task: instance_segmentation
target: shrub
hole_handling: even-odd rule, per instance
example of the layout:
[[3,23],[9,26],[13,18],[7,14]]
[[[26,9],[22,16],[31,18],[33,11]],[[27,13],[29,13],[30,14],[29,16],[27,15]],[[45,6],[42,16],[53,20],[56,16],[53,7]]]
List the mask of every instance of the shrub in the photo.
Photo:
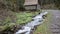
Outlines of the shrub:
[[20,9],[20,10],[24,10],[24,5],[23,7],[24,1],[25,0],[2,0],[5,2],[2,2],[6,5],[7,9],[9,9],[13,11],[16,11]]
[[25,1],[26,0],[17,0],[17,4],[19,8],[19,10],[24,10],[24,5],[23,5]]

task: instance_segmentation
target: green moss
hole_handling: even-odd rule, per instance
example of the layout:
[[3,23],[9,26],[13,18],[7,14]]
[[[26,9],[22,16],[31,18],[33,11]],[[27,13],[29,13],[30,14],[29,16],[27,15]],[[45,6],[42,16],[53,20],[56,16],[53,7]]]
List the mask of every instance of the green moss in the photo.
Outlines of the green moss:
[[17,19],[16,23],[18,24],[21,24],[26,23],[31,21],[33,16],[37,15],[39,12],[37,11],[35,12],[24,12],[16,13],[17,18],[16,21]]
[[15,23],[10,23],[3,26],[0,26],[0,31],[3,31],[8,29],[12,29],[15,25]]
[[31,21],[33,17],[34,16],[35,16],[39,13],[41,13],[39,11],[31,12],[27,11],[29,12],[24,12],[14,13],[16,16],[16,23],[12,22],[12,20],[9,16],[1,23],[4,24],[0,26],[0,30],[1,29],[0,31],[8,30],[9,28],[10,30],[16,25],[20,25],[25,24]]

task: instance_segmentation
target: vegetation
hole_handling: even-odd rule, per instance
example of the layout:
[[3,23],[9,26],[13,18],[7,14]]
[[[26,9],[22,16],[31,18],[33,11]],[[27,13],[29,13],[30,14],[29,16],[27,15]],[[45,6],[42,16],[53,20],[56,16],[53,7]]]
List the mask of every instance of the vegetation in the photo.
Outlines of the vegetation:
[[25,10],[24,7],[24,5],[23,5],[25,1],[26,0],[17,0],[17,4],[19,8],[19,10]]
[[[33,17],[40,13],[40,11],[31,12],[31,11],[19,12],[19,13],[18,12],[17,13],[16,12],[13,13],[17,16],[15,18],[14,17],[11,19],[11,17],[8,16],[7,18],[3,21],[3,23],[1,23],[2,25],[0,27],[1,30],[0,31],[4,31],[4,32],[8,31],[9,29],[10,31],[14,31],[17,30],[15,28],[16,27],[17,29],[21,27],[17,27],[27,23],[31,21]],[[12,20],[14,18],[14,20]],[[3,32],[1,32],[2,34]],[[15,29],[15,30],[14,29]],[[8,32],[7,33],[8,33]],[[5,34],[6,34],[6,33]]]
[[46,18],[43,22],[43,24],[39,25],[34,33],[35,34],[51,34],[49,30],[48,32],[49,29],[48,28],[49,25],[47,24],[50,24],[50,19],[52,15],[50,14],[48,14]]
[[16,13],[17,19],[16,23],[21,24],[29,22],[33,19],[32,18],[38,14],[39,14],[40,11],[34,12],[33,12],[27,11],[29,12],[24,12]]
[[[1,30],[0,30],[0,33],[2,33],[3,34],[4,32],[1,31],[7,31],[9,29],[11,30],[13,28],[15,27],[15,25],[18,25],[18,24],[16,24],[16,19],[18,18],[16,17],[17,14],[15,13],[16,11],[18,12],[19,9],[20,7],[21,9],[23,8],[23,3],[24,3],[24,0],[20,0],[20,1],[19,0],[0,0],[0,28]],[[18,3],[18,2],[20,2]],[[15,11],[13,12],[13,11]],[[23,16],[25,16],[23,15]],[[19,4],[19,5],[18,4]],[[21,20],[22,21],[22,20]],[[6,34],[7,34],[7,33]]]
[[[1,28],[0,32],[1,31],[7,30],[6,29],[11,27],[15,25],[16,19],[15,13],[10,11],[4,11],[6,12],[2,11],[2,13],[0,15],[0,20],[1,18],[0,23],[0,30]],[[1,11],[0,10],[0,12],[1,12]]]
[[60,0],[55,0],[56,8],[57,6],[60,10]]
[[13,11],[24,10],[24,6],[23,5],[25,0],[1,0],[0,4],[1,3],[3,3],[4,6],[5,4],[6,9],[12,10]]
[[[16,27],[17,29],[17,24],[19,26],[23,24],[25,24],[31,21],[33,17],[40,13],[40,11],[34,11],[36,12],[28,11],[24,11],[24,12],[20,10],[25,10],[24,5],[23,5],[25,1],[26,0],[0,0],[0,34],[3,33],[4,34],[3,32],[4,30],[5,34],[7,33],[5,32],[6,30],[8,34],[8,29],[10,31],[14,31],[15,29]],[[47,24],[49,24],[49,21],[47,21],[51,19],[50,18],[51,15],[50,14],[48,15],[49,17],[47,17],[47,18],[42,25],[38,26],[35,32],[33,33],[35,34],[39,33],[40,34],[46,34],[48,28]],[[53,4],[51,3],[56,4],[56,6],[60,8],[60,0],[40,0],[42,1],[39,0],[39,2],[41,5],[46,4],[48,3],[50,6],[50,3]],[[18,12],[19,12],[19,13],[18,14]]]
[[[39,0],[39,4],[44,8],[46,7],[48,9],[48,7],[46,7],[47,6],[49,5],[49,8],[52,9],[53,8],[55,9],[56,6],[56,9],[58,8],[58,9],[60,9],[60,0]],[[44,5],[47,5],[44,7]],[[52,7],[53,6],[53,7]]]

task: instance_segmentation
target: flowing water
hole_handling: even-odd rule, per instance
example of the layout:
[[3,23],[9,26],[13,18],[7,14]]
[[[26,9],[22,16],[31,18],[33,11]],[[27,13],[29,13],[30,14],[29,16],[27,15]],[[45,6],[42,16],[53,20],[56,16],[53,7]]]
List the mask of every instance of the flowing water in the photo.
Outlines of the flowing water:
[[19,30],[14,34],[23,34],[21,33],[27,34],[31,34],[29,33],[33,30],[31,29],[34,29],[35,26],[42,24],[44,19],[43,20],[43,16],[47,14],[49,12],[43,12],[41,13],[33,18],[32,17],[33,21],[30,22],[22,27],[23,28]]

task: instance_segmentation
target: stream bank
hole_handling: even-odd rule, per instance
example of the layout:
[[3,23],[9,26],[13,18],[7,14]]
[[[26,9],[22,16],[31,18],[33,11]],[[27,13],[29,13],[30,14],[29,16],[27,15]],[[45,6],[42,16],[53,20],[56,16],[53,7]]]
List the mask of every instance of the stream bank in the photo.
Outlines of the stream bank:
[[10,18],[8,18],[6,19],[7,23],[3,26],[0,26],[1,30],[0,29],[0,34],[14,34],[17,30],[21,29],[21,27],[25,25],[26,24],[28,24],[26,23],[32,21],[32,17],[33,17],[39,14],[40,11],[30,12],[32,11],[29,11],[25,12],[14,13],[12,13],[16,15],[16,21],[17,19],[16,23],[10,22]]
[[31,30],[35,28],[35,26],[39,26],[38,25],[43,23],[44,18],[42,17],[46,17],[44,16],[48,13],[47,12],[43,12],[33,18],[32,19],[34,20],[28,23],[24,26],[23,25],[22,29],[18,30],[15,34],[22,34],[22,33],[26,34],[30,34],[31,31],[33,31]]

